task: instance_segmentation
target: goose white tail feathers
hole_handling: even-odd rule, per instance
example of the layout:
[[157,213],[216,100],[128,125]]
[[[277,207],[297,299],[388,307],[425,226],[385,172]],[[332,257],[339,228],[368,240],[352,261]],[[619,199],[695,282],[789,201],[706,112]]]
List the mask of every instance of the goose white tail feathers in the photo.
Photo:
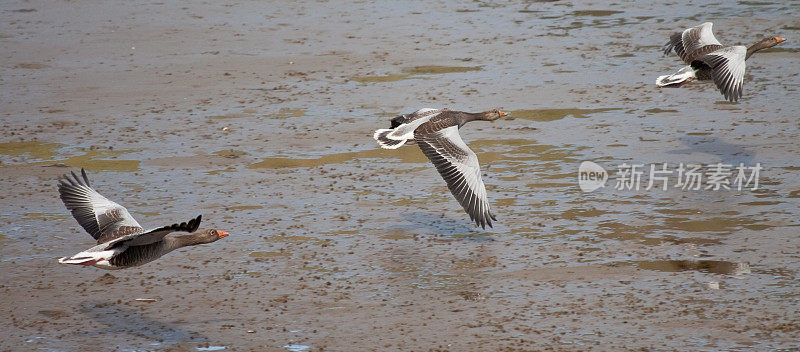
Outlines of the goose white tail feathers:
[[113,250],[111,251],[91,252],[87,251],[81,252],[70,257],[59,258],[58,261],[63,264],[84,265],[92,265],[97,263],[101,261],[108,261],[115,253]]
[[675,73],[670,75],[666,75],[660,76],[656,79],[656,85],[660,87],[675,87],[679,86],[684,83],[688,82],[696,78],[696,70],[691,66],[686,66]]
[[392,129],[380,129],[375,131],[373,137],[383,149],[396,149],[405,144],[406,139],[401,139],[399,140],[390,138],[390,134],[395,131]]

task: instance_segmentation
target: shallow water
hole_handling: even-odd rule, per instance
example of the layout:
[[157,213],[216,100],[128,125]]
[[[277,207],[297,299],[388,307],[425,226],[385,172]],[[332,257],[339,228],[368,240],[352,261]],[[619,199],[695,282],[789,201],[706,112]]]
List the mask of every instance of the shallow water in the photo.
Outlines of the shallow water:
[[[797,233],[800,198],[798,131],[800,7],[792,2],[538,2],[514,3],[296,2],[187,5],[170,3],[47,4],[36,2],[6,2],[0,15],[0,39],[8,53],[3,69],[3,139],[0,143],[0,269],[5,299],[0,306],[6,329],[0,344],[5,349],[76,350],[85,345],[112,345],[129,350],[193,349],[348,350],[357,345],[376,350],[587,350],[612,345],[627,350],[778,350],[796,347],[798,294]],[[203,213],[203,226],[227,230],[231,236],[212,244],[179,250],[143,267],[112,273],[58,265],[55,258],[76,253],[94,244],[57,199],[56,178],[81,166],[87,169],[93,186],[108,198],[128,207],[144,227],[173,224]],[[375,129],[388,127],[390,117],[424,107],[477,111],[498,108],[511,112],[509,119],[465,125],[460,134],[478,156],[490,201],[498,220],[493,228],[476,230],[420,150],[413,143],[396,150],[381,150],[371,138]],[[664,57],[660,49],[673,30],[712,20],[717,37],[725,44],[749,43],[772,34],[790,39],[749,59],[743,100],[727,103],[711,84],[697,81],[678,89],[657,89],[652,81],[683,66],[675,56]],[[615,190],[620,164],[719,164],[762,165],[759,190],[646,189],[647,174],[639,190]],[[611,173],[604,187],[587,194],[578,187],[578,166],[589,159]]]

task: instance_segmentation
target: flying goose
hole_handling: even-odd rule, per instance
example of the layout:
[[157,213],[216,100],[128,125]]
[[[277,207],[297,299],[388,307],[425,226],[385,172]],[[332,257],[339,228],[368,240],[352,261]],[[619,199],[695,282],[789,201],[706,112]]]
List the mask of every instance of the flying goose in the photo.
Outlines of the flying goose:
[[755,52],[763,49],[772,47],[786,40],[780,37],[770,37],[759,41],[749,47],[741,46],[723,46],[713,35],[711,22],[707,22],[700,25],[672,34],[669,41],[664,47],[664,54],[668,55],[673,50],[688,66],[684,67],[674,74],[657,77],[656,84],[660,87],[677,87],[696,78],[700,80],[713,80],[718,88],[728,101],[735,102],[742,96],[742,89],[745,71],[745,61]]
[[477,120],[493,121],[507,115],[504,111],[492,110],[480,113],[470,113],[445,109],[440,110],[425,108],[412,113],[398,116],[391,120],[391,129],[377,129],[373,136],[381,147],[387,149],[396,149],[413,139],[433,164],[446,182],[449,189],[473,221],[484,229],[487,225],[492,228],[492,220],[497,220],[491,211],[484,184],[481,178],[479,162],[475,154],[460,137],[458,130],[466,123]]
[[[214,242],[228,235],[228,233],[212,229],[196,232],[201,221],[201,216],[185,222],[145,231],[124,207],[104,197],[91,187],[85,170],[81,169],[81,178],[73,172],[62,177],[59,181],[58,188],[62,201],[82,227],[97,241],[98,245],[67,258],[60,258],[59,263],[92,266],[109,270],[126,268],[142,265],[157,259],[173,250],[183,247]],[[166,236],[173,232],[188,232],[191,234],[178,236]]]

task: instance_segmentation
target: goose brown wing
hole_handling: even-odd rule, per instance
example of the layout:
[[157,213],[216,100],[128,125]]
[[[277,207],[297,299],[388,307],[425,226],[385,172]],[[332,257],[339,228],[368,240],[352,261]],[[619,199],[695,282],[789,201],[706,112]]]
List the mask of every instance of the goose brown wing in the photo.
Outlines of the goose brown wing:
[[732,46],[718,50],[697,59],[711,68],[712,77],[717,87],[727,100],[734,102],[738,100],[742,95],[742,91],[744,76],[746,68],[745,60],[747,48],[743,46]]
[[447,184],[452,194],[475,223],[485,229],[486,224],[492,228],[492,220],[497,220],[491,212],[484,184],[481,178],[478,160],[476,155],[463,141],[458,133],[458,126],[451,126],[434,133],[426,134],[417,138],[418,145],[434,165]]
[[116,241],[112,247],[122,245],[127,245],[131,247],[145,245],[161,241],[164,237],[173,232],[194,232],[198,229],[202,219],[202,215],[200,215],[195,218],[188,221],[158,228],[139,234],[134,234],[126,236]]
[[81,226],[101,244],[123,236],[143,233],[143,229],[124,207],[104,197],[91,187],[85,170],[81,169],[81,177],[72,172],[62,177],[59,181],[58,187],[61,199]]
[[442,110],[436,109],[428,108],[424,108],[416,111],[412,113],[408,114],[399,115],[391,119],[391,128],[393,129],[401,125],[410,123],[421,118],[426,118],[426,121],[440,112]]
[[688,64],[700,57],[722,48],[721,44],[715,37],[712,30],[713,24],[709,21],[698,26],[687,29],[680,33],[675,33],[670,37],[670,41],[665,46],[665,54],[674,49],[676,53],[682,60]]

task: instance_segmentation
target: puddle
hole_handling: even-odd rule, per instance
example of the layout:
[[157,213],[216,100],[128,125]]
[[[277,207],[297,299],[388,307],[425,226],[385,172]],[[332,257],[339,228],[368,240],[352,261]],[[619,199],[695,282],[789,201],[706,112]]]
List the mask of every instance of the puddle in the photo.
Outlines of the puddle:
[[641,269],[665,272],[697,271],[701,272],[718,274],[741,275],[751,273],[750,266],[748,262],[735,262],[711,260],[657,260],[653,261],[636,261],[628,262]]
[[310,349],[310,346],[306,345],[295,344],[292,344],[283,346],[285,348],[289,351],[294,352],[301,352],[306,351]]
[[196,350],[199,351],[218,351],[227,349],[227,346],[208,346],[206,347],[197,347]]
[[404,68],[400,74],[390,74],[379,76],[354,76],[350,78],[351,80],[364,83],[377,82],[388,82],[424,77],[416,77],[416,76],[437,74],[456,73],[482,70],[482,66],[449,66],[427,65],[425,66],[417,66],[408,68]]
[[58,143],[50,143],[34,141],[28,142],[16,142],[0,143],[0,154],[11,156],[27,156],[31,159],[42,160],[52,160],[57,154],[58,149],[65,145]]
[[621,110],[621,108],[601,108],[599,109],[543,109],[521,110],[515,110],[510,112],[510,116],[533,121],[544,122],[559,120],[571,115],[576,118],[587,118],[589,115],[601,112],[616,110]]

